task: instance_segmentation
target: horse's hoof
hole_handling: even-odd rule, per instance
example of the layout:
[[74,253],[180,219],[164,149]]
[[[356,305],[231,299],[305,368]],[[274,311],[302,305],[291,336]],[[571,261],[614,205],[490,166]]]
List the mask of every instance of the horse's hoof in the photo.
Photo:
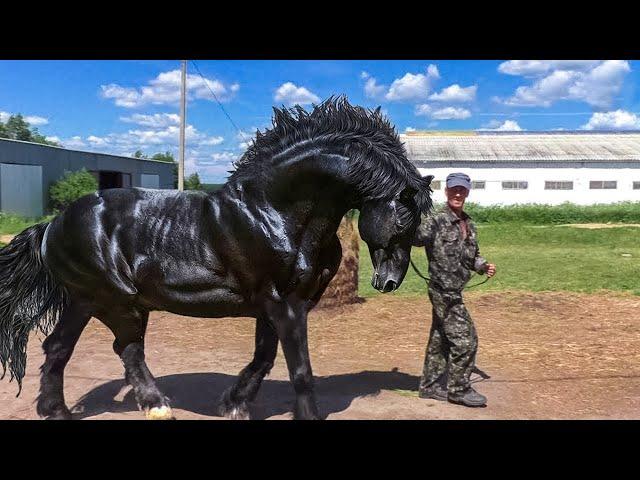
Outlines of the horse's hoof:
[[175,420],[175,418],[170,407],[166,406],[162,406],[160,407],[154,407],[150,409],[146,409],[145,412],[146,419],[151,420]]
[[224,402],[219,409],[219,415],[225,418],[232,420],[249,420],[251,419],[249,411],[245,403],[238,405],[230,405]]
[[72,420],[72,416],[70,412],[68,410],[66,411],[60,411],[45,417],[45,420]]
[[234,407],[225,414],[225,418],[232,420],[250,420],[250,415],[248,409],[239,407]]

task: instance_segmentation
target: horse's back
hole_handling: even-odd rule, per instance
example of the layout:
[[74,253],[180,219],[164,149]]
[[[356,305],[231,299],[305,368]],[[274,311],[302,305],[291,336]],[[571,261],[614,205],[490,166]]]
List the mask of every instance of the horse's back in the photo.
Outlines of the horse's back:
[[190,232],[196,236],[198,228],[192,225],[204,207],[205,194],[196,194],[167,190],[158,190],[135,188],[103,190],[80,198],[52,221],[48,231],[46,248],[47,262],[63,279],[82,290],[103,289],[99,284],[106,283],[107,289],[123,295],[133,295],[137,294],[136,281],[136,269],[153,254],[175,256],[176,252],[162,246],[162,242],[172,244],[171,235],[177,232]]

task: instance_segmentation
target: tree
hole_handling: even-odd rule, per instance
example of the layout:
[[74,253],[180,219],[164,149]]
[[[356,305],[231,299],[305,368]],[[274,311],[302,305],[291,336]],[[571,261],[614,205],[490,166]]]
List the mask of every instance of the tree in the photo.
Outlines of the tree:
[[151,158],[153,160],[165,162],[169,163],[173,163],[173,184],[174,188],[178,189],[178,164],[175,160],[173,154],[168,151],[164,153],[158,153],[154,154]]
[[33,128],[31,142],[43,144],[60,147],[62,145],[60,143],[53,141],[47,140],[45,136],[44,136],[39,133],[37,128]]
[[157,153],[152,156],[151,159],[170,163],[175,161],[173,154],[168,151],[164,153]]
[[144,159],[148,158],[141,150],[137,150],[133,155],[134,158],[140,158]]
[[74,172],[67,171],[61,179],[52,185],[50,191],[50,195],[54,208],[60,210],[64,210],[70,203],[83,196],[95,192],[98,188],[98,180],[84,168]]
[[29,123],[25,121],[21,114],[14,115],[11,115],[5,125],[0,121],[0,138],[5,138],[49,145],[56,146],[61,146],[59,143],[47,140],[44,136],[39,133],[37,128],[31,129]]
[[199,177],[198,173],[194,173],[185,179],[184,184],[184,189],[187,190],[202,190],[204,189],[200,180]]
[[31,141],[32,134],[29,128],[29,124],[24,120],[21,114],[11,115],[8,120],[6,124],[6,128],[10,138],[17,140],[26,141]]

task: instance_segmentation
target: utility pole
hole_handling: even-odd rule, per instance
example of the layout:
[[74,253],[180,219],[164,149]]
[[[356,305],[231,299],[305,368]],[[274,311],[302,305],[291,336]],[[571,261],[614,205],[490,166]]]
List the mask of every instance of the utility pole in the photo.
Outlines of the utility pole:
[[180,116],[180,137],[179,154],[178,177],[178,191],[184,191],[184,169],[185,147],[185,135],[186,113],[186,78],[187,60],[182,60],[181,79],[181,93]]

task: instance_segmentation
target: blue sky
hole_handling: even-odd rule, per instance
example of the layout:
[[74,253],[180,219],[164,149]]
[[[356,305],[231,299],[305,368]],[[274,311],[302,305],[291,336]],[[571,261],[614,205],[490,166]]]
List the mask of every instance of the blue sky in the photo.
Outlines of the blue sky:
[[[301,104],[307,107],[331,95],[345,94],[352,103],[372,108],[380,105],[400,133],[409,130],[575,130],[640,129],[640,100],[636,86],[640,75],[637,61],[545,61],[428,60],[246,61],[212,61],[196,60],[195,64],[206,79],[199,75],[193,63],[188,64],[187,150],[186,173],[198,172],[203,182],[223,182],[232,161],[240,156],[256,128],[263,129],[270,124],[272,106]],[[22,113],[43,134],[62,143],[66,148],[129,155],[139,149],[148,154],[170,150],[177,156],[179,99],[179,61],[53,61],[0,61],[0,119],[5,121],[9,114]],[[213,90],[230,116],[243,133],[237,131],[214,100],[209,89]]]

